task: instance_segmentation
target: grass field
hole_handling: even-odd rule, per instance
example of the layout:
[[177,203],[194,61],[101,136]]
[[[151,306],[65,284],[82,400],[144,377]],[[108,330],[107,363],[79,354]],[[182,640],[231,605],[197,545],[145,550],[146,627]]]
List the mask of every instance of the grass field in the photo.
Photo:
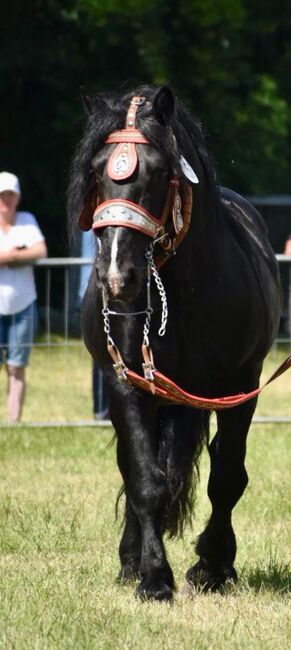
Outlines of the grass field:
[[[179,648],[201,650],[243,649],[289,650],[291,642],[290,591],[290,425],[254,424],[249,435],[247,463],[250,484],[235,510],[233,519],[238,543],[237,568],[240,582],[225,595],[198,593],[191,599],[179,595],[185,573],[194,560],[193,541],[202,528],[209,514],[206,486],[209,468],[207,453],[202,455],[200,484],[193,530],[188,529],[183,540],[165,541],[178,588],[173,606],[155,603],[142,604],[134,599],[134,586],[120,587],[114,582],[119,569],[117,552],[121,520],[115,521],[114,507],[116,494],[120,486],[120,478],[115,461],[115,445],[110,445],[113,431],[109,428],[28,428],[24,426],[0,430],[0,573],[0,648],[10,650],[102,649],[106,650],[143,648],[149,650]],[[90,361],[82,350],[71,356],[70,370],[66,367],[63,350],[50,359],[46,367],[41,360],[46,351],[35,351],[30,373],[25,419],[39,420],[50,416],[51,420],[91,417],[90,384]],[[290,378],[286,375],[267,388],[260,404],[260,413],[290,414]],[[277,355],[267,360],[266,375],[270,374],[281,358]],[[55,383],[52,387],[49,363],[54,367]]]

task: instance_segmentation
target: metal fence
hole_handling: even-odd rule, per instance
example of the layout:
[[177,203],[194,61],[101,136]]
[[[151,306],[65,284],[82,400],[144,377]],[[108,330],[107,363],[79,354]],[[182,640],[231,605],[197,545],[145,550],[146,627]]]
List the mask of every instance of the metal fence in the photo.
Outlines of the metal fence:
[[[76,277],[72,272],[83,266],[92,266],[94,259],[90,258],[85,258],[74,257],[70,258],[47,258],[36,261],[35,266],[45,269],[44,296],[39,296],[39,301],[45,323],[45,340],[40,343],[34,343],[35,346],[70,345],[80,345],[82,340],[72,341],[70,337],[70,320],[78,310],[77,285]],[[291,255],[276,254],[276,257],[279,263],[281,269],[281,273],[284,278],[283,286],[284,290],[284,302],[282,316],[282,322],[280,334],[275,343],[277,345],[284,343],[291,344]],[[59,322],[57,326],[52,322],[52,273],[57,269],[63,269],[63,301],[62,308],[57,310],[59,314]],[[63,341],[57,343],[53,343],[51,334],[55,327],[59,333],[62,328],[63,335]],[[78,329],[75,323],[73,323],[72,331]],[[60,320],[62,320],[62,327],[60,325]]]
[[[50,258],[38,260],[35,264],[36,278],[38,289],[38,298],[40,315],[41,335],[33,344],[33,348],[45,348],[49,349],[58,348],[83,347],[79,324],[79,312],[78,293],[79,273],[82,266],[91,266],[94,260],[90,258],[75,258]],[[275,349],[283,344],[291,350],[291,256],[278,254],[277,257],[284,280],[284,304],[282,316],[280,333],[275,343]],[[75,422],[26,422],[26,426],[49,426],[94,425],[98,424],[98,421],[88,420]],[[291,418],[281,416],[276,418],[268,417],[257,417],[253,420],[259,422],[263,421],[290,422]],[[58,288],[55,292],[55,283]]]

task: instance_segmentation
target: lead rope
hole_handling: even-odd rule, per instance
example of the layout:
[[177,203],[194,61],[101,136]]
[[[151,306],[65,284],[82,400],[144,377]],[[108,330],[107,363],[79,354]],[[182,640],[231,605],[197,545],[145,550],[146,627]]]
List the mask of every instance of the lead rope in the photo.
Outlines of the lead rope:
[[[260,394],[263,388],[291,367],[291,356],[290,354],[268,381],[259,388],[246,394],[242,393],[235,395],[218,398],[206,398],[189,394],[155,369],[152,352],[149,343],[149,335],[152,312],[150,291],[151,287],[151,274],[154,278],[162,301],[162,310],[161,325],[159,331],[160,337],[165,334],[168,312],[166,294],[153,260],[153,252],[151,248],[146,254],[147,262],[147,307],[144,311],[129,313],[120,313],[109,310],[105,291],[103,289],[103,307],[102,312],[104,319],[104,330],[107,337],[107,349],[113,360],[113,367],[120,381],[129,381],[131,385],[150,392],[175,404],[182,404],[205,410],[214,410],[231,408],[251,399]],[[110,334],[110,315],[130,316],[144,313],[146,317],[143,332],[143,342],[142,346],[144,379],[126,367],[119,351]]]
[[[149,334],[153,309],[151,305],[151,276],[153,275],[160,297],[162,306],[161,323],[158,333],[159,336],[164,336],[166,330],[168,315],[167,299],[164,287],[154,262],[153,253],[153,248],[152,244],[150,248],[145,255],[147,262],[147,283],[146,287],[147,303],[146,309],[141,311],[126,313],[113,311],[108,308],[108,302],[106,293],[103,288],[102,292],[103,306],[102,313],[104,321],[104,329],[107,339],[107,349],[114,362],[113,367],[116,372],[119,380],[127,380],[127,368],[124,363],[120,353],[110,334],[110,316],[121,316],[128,317],[142,314],[146,314],[143,332],[142,354],[144,359],[143,368],[145,379],[153,382],[155,369],[153,355],[149,343]],[[153,392],[155,390],[153,385]]]

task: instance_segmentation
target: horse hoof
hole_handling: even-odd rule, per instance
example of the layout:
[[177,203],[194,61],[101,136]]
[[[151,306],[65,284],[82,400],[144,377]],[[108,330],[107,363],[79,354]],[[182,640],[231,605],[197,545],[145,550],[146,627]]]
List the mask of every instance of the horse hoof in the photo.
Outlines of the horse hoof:
[[164,582],[156,583],[148,583],[144,579],[138,586],[136,590],[135,594],[142,602],[151,601],[167,602],[171,603],[173,600],[173,592],[171,588]]
[[134,582],[140,577],[138,568],[128,565],[123,566],[120,571],[116,580],[117,582],[118,583],[122,585],[129,584]]
[[184,598],[191,598],[195,595],[196,591],[194,584],[191,582],[190,582],[186,577],[182,588],[180,591],[180,596],[182,596]]
[[182,591],[183,595],[193,595],[193,593],[196,589],[201,592],[213,591],[225,591],[226,586],[237,582],[237,573],[233,566],[227,567],[220,567],[216,569],[210,568],[203,562],[199,561],[195,566],[189,569],[186,575],[186,580]]

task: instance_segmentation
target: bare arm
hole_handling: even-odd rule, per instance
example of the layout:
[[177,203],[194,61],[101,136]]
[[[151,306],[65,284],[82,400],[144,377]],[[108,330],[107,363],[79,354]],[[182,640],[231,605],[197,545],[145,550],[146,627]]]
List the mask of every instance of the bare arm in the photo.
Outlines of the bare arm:
[[0,252],[0,266],[5,266],[24,265],[33,262],[38,259],[47,257],[47,249],[46,245],[44,241],[40,241],[28,247],[23,249],[13,248],[8,251]]

